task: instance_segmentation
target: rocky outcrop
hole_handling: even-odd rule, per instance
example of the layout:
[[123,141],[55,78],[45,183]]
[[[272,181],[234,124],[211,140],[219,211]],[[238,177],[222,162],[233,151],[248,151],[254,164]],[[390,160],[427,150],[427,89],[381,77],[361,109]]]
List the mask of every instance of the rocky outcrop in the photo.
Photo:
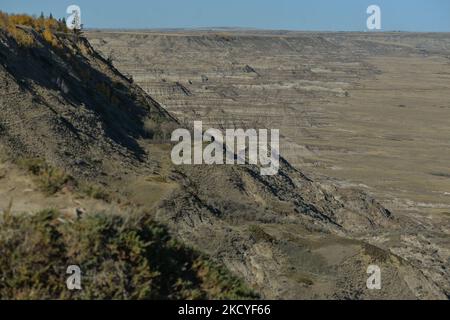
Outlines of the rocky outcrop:
[[133,164],[142,161],[145,153],[136,141],[147,136],[143,124],[148,118],[158,122],[175,122],[173,118],[139,87],[133,84],[93,50],[86,38],[74,38],[70,35],[62,35],[59,39],[61,47],[54,47],[45,41],[40,35],[30,30],[36,42],[30,47],[21,47],[4,32],[0,32],[0,86],[2,93],[0,104],[0,126],[2,130],[1,141],[10,148],[14,156],[33,157],[42,157],[57,166],[84,175],[97,175],[105,169],[101,164],[105,158],[113,162]]

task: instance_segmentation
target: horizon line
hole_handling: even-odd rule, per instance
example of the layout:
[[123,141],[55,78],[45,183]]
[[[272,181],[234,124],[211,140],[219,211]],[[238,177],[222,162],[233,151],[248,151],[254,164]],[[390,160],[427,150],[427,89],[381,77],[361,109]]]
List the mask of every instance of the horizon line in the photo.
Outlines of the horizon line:
[[200,31],[247,31],[268,32],[313,33],[363,33],[372,34],[395,33],[418,33],[422,34],[427,33],[444,33],[442,34],[450,33],[450,31],[438,31],[424,30],[420,31],[402,30],[378,30],[374,31],[370,30],[326,30],[304,29],[273,29],[249,27],[172,27],[150,28],[141,28],[119,27],[86,27],[82,30],[89,31]]

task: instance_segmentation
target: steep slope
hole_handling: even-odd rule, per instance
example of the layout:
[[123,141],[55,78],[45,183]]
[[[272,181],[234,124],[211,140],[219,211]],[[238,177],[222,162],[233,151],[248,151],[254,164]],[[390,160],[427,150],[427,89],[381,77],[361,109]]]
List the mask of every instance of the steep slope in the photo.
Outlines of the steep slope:
[[[142,124],[149,119],[157,123],[175,123],[174,119],[156,103],[93,51],[86,39],[69,34],[60,34],[54,38],[57,45],[48,43],[41,34],[30,28],[18,27],[32,41],[25,46],[13,35],[0,28],[0,152],[0,278],[9,280],[0,283],[0,298],[5,299],[227,299],[256,298],[256,294],[226,270],[198,252],[188,248],[171,237],[164,226],[155,222],[147,211],[123,207],[103,195],[88,194],[73,189],[81,179],[96,182],[103,182],[99,177],[121,175],[123,171],[142,166],[147,170],[153,166],[136,140],[150,136]],[[83,273],[82,291],[68,291],[66,285],[66,268],[73,264],[79,265]],[[63,190],[42,190],[42,184],[50,184],[61,177],[71,177],[60,181]],[[107,171],[111,166],[118,169],[117,173]],[[45,173],[38,166],[45,166]]]
[[[370,244],[387,232],[395,232],[401,225],[391,213],[379,205],[374,199],[355,189],[339,189],[330,185],[321,185],[312,181],[285,162],[278,177],[260,177],[255,169],[250,167],[243,168],[229,167],[219,169],[210,167],[178,168],[175,174],[183,185],[160,204],[157,213],[158,220],[166,222],[184,241],[215,257],[236,274],[240,275],[266,298],[281,299],[420,299],[446,298],[439,285],[426,276],[421,271],[390,251]],[[373,291],[366,288],[368,265],[378,265],[383,271],[383,289]]]
[[85,175],[95,175],[106,169],[103,160],[131,165],[144,159],[145,153],[136,141],[140,138],[147,137],[143,124],[148,119],[158,122],[169,122],[174,121],[158,104],[111,66],[93,50],[86,39],[63,34],[58,37],[58,43],[56,47],[46,41],[37,32],[28,29],[35,42],[31,47],[20,46],[4,32],[0,32],[0,73],[2,96],[0,108],[2,114],[0,125],[2,132],[1,140],[17,155],[39,157],[47,159],[57,166]]
[[[5,32],[0,31],[0,112],[1,141],[13,160],[18,158],[39,157],[54,166],[63,169],[76,180],[86,179],[101,184],[121,202],[117,209],[143,210],[169,226],[172,233],[227,267],[267,298],[444,298],[443,291],[431,280],[407,262],[386,250],[375,247],[358,239],[362,235],[368,238],[383,230],[398,227],[395,217],[372,198],[360,191],[316,183],[283,160],[279,175],[272,177],[262,177],[255,166],[200,166],[174,167],[170,160],[170,144],[155,140],[155,130],[149,131],[145,124],[150,120],[159,130],[167,131],[178,122],[154,101],[95,52],[85,38],[64,34],[56,35],[56,46],[49,43],[35,30],[23,28],[34,39],[31,46],[21,46]],[[383,290],[375,292],[366,288],[367,266],[375,263],[384,269]]]

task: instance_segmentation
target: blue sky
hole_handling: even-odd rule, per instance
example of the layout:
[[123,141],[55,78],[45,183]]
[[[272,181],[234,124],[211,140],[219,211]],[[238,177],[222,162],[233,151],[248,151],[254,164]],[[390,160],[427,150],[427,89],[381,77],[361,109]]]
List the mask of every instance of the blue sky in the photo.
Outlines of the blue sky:
[[8,12],[38,14],[43,11],[47,14],[51,12],[57,17],[67,16],[65,12],[68,5],[75,4],[81,7],[83,24],[88,28],[188,28],[211,27],[237,27],[267,29],[302,30],[355,31],[365,30],[367,17],[366,10],[369,5],[376,4],[380,6],[382,11],[382,30],[423,31],[441,31],[450,32],[450,0],[286,0],[120,0],[0,0],[0,10]]

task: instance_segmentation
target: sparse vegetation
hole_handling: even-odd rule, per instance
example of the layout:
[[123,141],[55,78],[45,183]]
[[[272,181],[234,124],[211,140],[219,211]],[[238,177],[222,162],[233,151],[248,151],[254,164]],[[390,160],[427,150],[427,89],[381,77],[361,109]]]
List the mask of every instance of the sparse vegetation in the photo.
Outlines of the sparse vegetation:
[[111,66],[113,66],[115,60],[116,60],[115,56],[114,51],[111,51],[108,55],[106,59],[107,63]]
[[36,179],[36,181],[40,189],[47,194],[50,195],[54,194],[61,190],[66,186],[71,187],[75,187],[76,183],[74,179],[63,170],[53,167],[48,164],[43,160],[38,158],[34,158],[30,159],[21,159],[17,161],[18,165],[32,174]]
[[44,39],[54,47],[58,47],[59,45],[58,41],[57,39],[49,28],[45,28],[43,32],[43,35]]
[[[144,214],[131,214],[126,216],[107,214],[89,214],[80,219],[70,219],[53,210],[46,210],[33,215],[23,214],[14,216],[7,211],[0,218],[0,287],[0,299],[204,299],[208,298],[225,299],[258,298],[253,292],[244,286],[242,282],[206,258],[172,239],[165,228],[151,220]],[[66,287],[66,270],[69,265],[78,265],[82,271],[82,291],[69,291]]]
[[214,34],[216,35],[215,36],[218,40],[222,41],[229,42],[233,40],[233,35],[231,33],[227,32],[218,32]]
[[65,187],[67,187],[83,196],[86,196],[91,198],[108,202],[112,200],[110,194],[103,188],[92,183],[84,182],[79,183],[71,176],[61,169],[53,167],[40,158],[23,158],[16,161],[18,166],[33,175],[39,188],[48,195],[52,195],[60,191]]
[[[16,18],[12,18],[14,17],[0,11],[0,29],[4,30],[12,37],[17,41],[18,45],[25,47],[31,46],[34,42],[33,38],[23,30],[19,27],[17,27],[16,21],[20,19]],[[23,22],[26,23],[25,19]]]
[[101,200],[108,202],[110,202],[111,201],[111,197],[109,193],[103,188],[99,186],[91,184],[85,183],[78,187],[80,188],[79,189],[80,193],[94,199]]
[[375,261],[380,262],[387,262],[390,257],[390,256],[389,252],[367,243],[364,243],[363,247],[364,251],[365,254]]
[[159,122],[152,119],[149,119],[144,122],[144,129],[148,137],[149,138],[155,141],[167,142],[170,141],[171,134],[174,130],[178,128],[178,124],[171,122]]
[[250,233],[252,237],[253,237],[255,241],[263,241],[271,243],[275,242],[275,238],[270,235],[263,230],[260,226],[256,225],[251,225],[249,228]]
[[309,276],[305,275],[302,274],[295,277],[296,281],[299,283],[303,284],[309,287],[315,284],[314,283],[314,282]]

